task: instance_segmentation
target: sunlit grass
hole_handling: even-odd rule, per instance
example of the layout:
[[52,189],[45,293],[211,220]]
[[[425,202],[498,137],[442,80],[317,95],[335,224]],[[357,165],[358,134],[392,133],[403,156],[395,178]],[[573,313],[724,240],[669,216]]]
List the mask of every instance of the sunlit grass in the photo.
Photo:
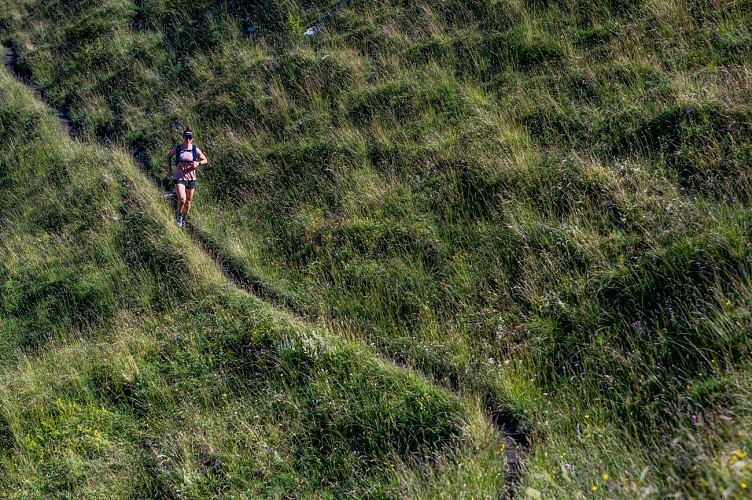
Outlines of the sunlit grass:
[[[286,26],[287,15],[316,18],[296,3],[268,2],[266,11],[246,12],[240,3],[193,3],[185,13],[175,3],[133,6],[144,24],[138,29],[128,24],[121,1],[82,7],[64,23],[32,2],[16,3],[1,17],[26,69],[51,102],[69,107],[83,138],[146,147],[155,172],[162,175],[164,155],[185,125],[192,125],[212,163],[202,174],[192,220],[228,263],[299,305],[310,321],[329,328],[334,336],[370,344],[381,356],[401,362],[471,399],[500,409],[532,434],[533,452],[523,488],[557,497],[596,493],[608,496],[733,494],[750,481],[746,467],[718,468],[729,447],[745,445],[749,394],[738,386],[748,371],[750,312],[750,49],[749,8],[745,2],[693,5],[678,1],[605,2],[383,2],[350,4],[317,38],[295,37]],[[442,483],[440,468],[400,473],[392,478],[411,495],[477,496]],[[52,248],[53,235],[8,237],[8,263],[43,261],[31,248]],[[26,129],[16,122],[7,135],[15,148]],[[164,242],[148,246],[138,259],[165,252]],[[66,50],[68,39],[86,28],[91,35],[74,37],[83,50]],[[53,228],[63,200],[43,212]],[[186,264],[219,277],[195,255]],[[165,206],[153,209],[152,219],[170,222]],[[87,280],[102,280],[102,270],[85,268]],[[153,291],[133,304],[149,304],[162,293]],[[133,273],[133,283],[152,283],[149,274]],[[260,25],[259,33],[246,38],[239,28]],[[113,290],[98,299],[113,312]],[[38,319],[53,323],[55,314],[49,306]],[[677,438],[693,442],[691,450],[670,444]],[[35,270],[34,278],[55,276],[56,270]],[[703,466],[674,460],[682,452]],[[70,287],[85,293],[85,278]],[[480,479],[472,484],[493,488],[495,483]],[[24,155],[55,155],[24,149]]]
[[[123,152],[74,142],[62,135],[53,114],[38,107],[30,93],[3,71],[0,113],[0,137],[11,139],[21,126],[28,141],[22,146],[10,143],[0,160],[15,159],[15,170],[0,170],[4,190],[0,268],[2,287],[0,327],[4,339],[0,348],[0,489],[11,496],[157,497],[204,498],[211,495],[302,496],[397,494],[407,490],[402,476],[428,474],[421,487],[435,489],[447,484],[459,491],[466,490],[462,476],[442,480],[440,472],[466,463],[490,478],[472,489],[490,498],[504,483],[503,460],[488,458],[488,450],[500,446],[500,438],[485,420],[482,406],[436,387],[417,373],[397,368],[360,341],[343,339],[323,329],[317,330],[248,296],[223,277],[214,262],[173,225],[161,193]],[[50,191],[48,171],[64,182]]]

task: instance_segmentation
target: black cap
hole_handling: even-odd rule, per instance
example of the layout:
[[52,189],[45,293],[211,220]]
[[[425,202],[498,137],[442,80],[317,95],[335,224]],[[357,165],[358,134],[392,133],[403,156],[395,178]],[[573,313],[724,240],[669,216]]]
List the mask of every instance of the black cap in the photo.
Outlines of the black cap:
[[183,134],[184,137],[192,137],[193,135],[192,131],[188,130],[185,130]]

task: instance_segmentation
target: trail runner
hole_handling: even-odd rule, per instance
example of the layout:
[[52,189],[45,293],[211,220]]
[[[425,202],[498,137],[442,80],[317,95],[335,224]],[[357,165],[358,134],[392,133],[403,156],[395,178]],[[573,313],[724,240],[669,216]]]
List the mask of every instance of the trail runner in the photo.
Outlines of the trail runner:
[[[200,149],[193,144],[193,131],[189,128],[183,132],[183,143],[175,145],[169,152],[167,156],[167,172],[173,179],[177,195],[177,203],[176,222],[179,227],[184,230],[186,220],[196,188],[197,179],[196,170],[198,166],[207,164],[208,160]],[[171,158],[175,155],[175,171],[173,176]]]

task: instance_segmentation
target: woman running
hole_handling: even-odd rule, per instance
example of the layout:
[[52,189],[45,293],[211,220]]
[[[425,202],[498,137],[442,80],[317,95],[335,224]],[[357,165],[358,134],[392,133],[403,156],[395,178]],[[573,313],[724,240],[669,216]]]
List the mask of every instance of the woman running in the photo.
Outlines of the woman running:
[[173,177],[178,199],[177,205],[176,222],[181,229],[185,230],[185,221],[189,212],[197,181],[196,170],[198,166],[209,163],[202,151],[193,144],[193,131],[189,128],[183,132],[183,144],[176,144],[169,152],[167,156],[167,169],[168,175],[172,175],[172,168],[171,157],[175,155],[175,161],[176,169]]

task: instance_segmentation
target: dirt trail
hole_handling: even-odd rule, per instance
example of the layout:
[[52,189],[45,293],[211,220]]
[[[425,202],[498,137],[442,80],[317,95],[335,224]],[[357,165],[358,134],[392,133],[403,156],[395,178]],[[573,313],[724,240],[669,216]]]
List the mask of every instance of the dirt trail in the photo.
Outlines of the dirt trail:
[[17,54],[12,47],[2,46],[3,52],[3,59],[5,66],[9,68],[12,74],[25,85],[25,86],[37,99],[42,104],[56,115],[59,121],[61,129],[66,135],[75,136],[72,122],[66,110],[62,110],[54,108],[48,105],[41,92],[30,84],[28,77],[19,64]]
[[[223,257],[220,248],[198,227],[187,221],[186,230],[193,240],[218,266],[227,279],[243,290],[261,300],[270,303],[274,306],[283,309],[304,321],[306,315],[303,307],[290,298],[284,296],[262,281],[260,277],[250,276],[247,270],[243,270],[236,264]],[[177,201],[174,191],[164,189],[162,180],[155,174],[155,170],[150,163],[149,156],[145,148],[135,147],[132,151],[133,158],[139,168],[162,192],[165,201],[175,210]]]
[[[226,278],[236,286],[256,298],[288,312],[303,322],[307,323],[304,308],[291,299],[280,294],[258,277],[249,276],[247,272],[223,257],[219,248],[196,226],[189,224],[186,230],[196,245],[215,262]],[[485,404],[490,420],[504,444],[504,455],[506,463],[505,486],[502,498],[513,498],[517,496],[525,467],[525,458],[529,454],[530,444],[529,436],[520,429],[516,421],[489,398]],[[32,86],[19,65],[16,52],[10,47],[3,46],[3,62],[10,70],[40,102],[58,117],[62,131],[67,135],[75,137],[75,129],[67,111],[53,108],[44,99],[43,94]],[[149,163],[149,156],[144,147],[135,147],[132,152],[133,157],[140,170],[162,191],[165,201],[175,208],[176,201],[174,192],[165,189]],[[395,359],[393,363],[402,369],[406,369],[405,363]]]

